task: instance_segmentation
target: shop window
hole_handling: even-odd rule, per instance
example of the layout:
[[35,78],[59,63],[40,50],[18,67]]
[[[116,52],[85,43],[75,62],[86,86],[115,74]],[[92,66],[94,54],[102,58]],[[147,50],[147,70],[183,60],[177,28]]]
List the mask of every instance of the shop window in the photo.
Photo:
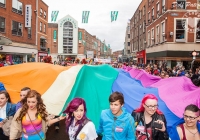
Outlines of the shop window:
[[200,19],[197,19],[196,32],[196,41],[200,41]]
[[17,0],[12,0],[12,11],[19,14],[23,14],[22,13],[23,8],[22,10],[23,5],[22,2],[21,2]]
[[31,38],[31,28],[28,28],[28,38]]
[[44,19],[46,19],[46,12],[44,10]]
[[44,51],[46,51],[46,39],[42,38],[40,38],[40,49]]
[[5,7],[6,2],[5,1],[7,0],[0,0],[0,7]]
[[176,20],[176,41],[179,42],[185,42],[185,38],[186,32],[185,30],[186,26],[185,28],[186,24],[186,20],[179,19],[181,20]]
[[41,7],[40,12],[40,16],[44,15],[43,14],[43,9]]
[[12,21],[12,34],[15,35],[22,36],[22,24],[18,22],[14,21]]
[[186,0],[177,0],[177,5],[176,3],[177,7],[176,5],[177,9],[186,9]]
[[5,32],[5,18],[1,17],[0,18],[0,32]]
[[40,22],[40,32],[42,32],[42,22]]

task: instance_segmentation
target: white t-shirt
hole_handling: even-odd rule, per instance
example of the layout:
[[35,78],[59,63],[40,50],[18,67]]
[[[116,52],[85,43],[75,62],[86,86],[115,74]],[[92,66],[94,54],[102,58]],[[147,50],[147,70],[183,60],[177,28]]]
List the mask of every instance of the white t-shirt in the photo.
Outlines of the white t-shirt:
[[[93,123],[94,122],[89,121],[82,129],[79,133],[77,137],[77,140],[92,140],[96,139],[98,137],[96,133],[95,127]],[[69,136],[70,140],[74,140],[74,137],[73,137],[75,134],[78,128],[76,125],[76,127],[70,126],[69,129]],[[82,139],[81,138],[82,136]]]

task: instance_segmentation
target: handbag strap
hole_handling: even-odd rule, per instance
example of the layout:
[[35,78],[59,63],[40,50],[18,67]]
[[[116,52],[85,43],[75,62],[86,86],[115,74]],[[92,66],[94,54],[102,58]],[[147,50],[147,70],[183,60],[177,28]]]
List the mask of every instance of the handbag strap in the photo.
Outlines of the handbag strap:
[[32,125],[36,132],[39,136],[41,140],[43,140],[43,138],[42,138],[37,130],[33,124],[31,119],[28,113],[29,112],[27,112],[29,119]]

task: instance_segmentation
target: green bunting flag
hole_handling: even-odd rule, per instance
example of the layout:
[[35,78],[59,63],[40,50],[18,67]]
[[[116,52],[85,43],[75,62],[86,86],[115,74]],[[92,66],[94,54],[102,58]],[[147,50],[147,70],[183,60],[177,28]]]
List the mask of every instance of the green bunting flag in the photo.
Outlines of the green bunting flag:
[[116,21],[117,20],[118,12],[119,11],[111,11],[111,22],[114,21]]
[[89,17],[90,11],[83,11],[82,14],[82,23],[88,23],[88,19]]
[[57,22],[56,21],[59,11],[52,11],[51,17],[51,21]]

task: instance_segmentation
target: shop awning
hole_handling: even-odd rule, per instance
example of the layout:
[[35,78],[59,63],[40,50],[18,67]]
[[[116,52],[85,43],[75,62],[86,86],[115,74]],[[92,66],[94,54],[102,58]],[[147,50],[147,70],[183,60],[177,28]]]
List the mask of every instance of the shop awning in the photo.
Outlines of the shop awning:
[[12,44],[12,43],[11,39],[10,39],[6,37],[1,34],[0,35],[0,45],[7,45]]

